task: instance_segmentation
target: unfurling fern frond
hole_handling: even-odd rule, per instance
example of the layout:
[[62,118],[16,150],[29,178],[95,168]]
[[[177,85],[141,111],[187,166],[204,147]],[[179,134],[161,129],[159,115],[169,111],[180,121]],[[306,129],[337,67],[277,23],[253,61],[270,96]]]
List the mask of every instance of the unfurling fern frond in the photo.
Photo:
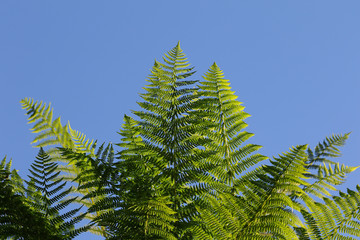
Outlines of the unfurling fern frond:
[[[30,181],[26,181],[29,187],[28,186],[27,194],[29,195],[28,202],[35,210],[43,215],[56,229],[58,233],[65,237],[75,236],[83,231],[85,231],[91,226],[83,227],[81,231],[77,230],[75,235],[74,229],[74,225],[81,221],[85,216],[85,214],[75,215],[80,211],[81,207],[75,209],[64,213],[59,212],[68,206],[78,197],[69,197],[72,191],[72,187],[63,190],[67,184],[62,178],[55,180],[60,173],[57,169],[57,164],[53,162],[48,154],[41,147],[35,161],[31,166],[30,171],[31,175],[29,175]],[[65,221],[70,218],[72,220]]]

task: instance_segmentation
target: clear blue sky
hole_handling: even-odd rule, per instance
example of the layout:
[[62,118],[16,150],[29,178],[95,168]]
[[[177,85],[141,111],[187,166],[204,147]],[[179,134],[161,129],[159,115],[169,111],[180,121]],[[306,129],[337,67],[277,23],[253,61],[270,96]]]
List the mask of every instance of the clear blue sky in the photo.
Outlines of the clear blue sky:
[[[256,134],[251,141],[264,146],[261,153],[272,156],[288,150],[290,146],[309,143],[312,147],[328,135],[353,131],[339,161],[351,165],[360,165],[358,150],[360,145],[360,29],[360,0],[336,1],[332,0],[300,1],[237,0],[211,1],[189,0],[175,1],[116,1],[112,0],[104,1],[27,1],[1,0],[0,5],[0,158],[5,155],[14,160],[13,165],[25,177],[37,151],[29,145],[35,135],[31,134],[19,102],[22,98],[30,97],[52,103],[55,116],[62,116],[62,123],[70,122],[72,127],[101,142],[120,142],[117,132],[121,127],[123,115],[137,108],[136,102],[155,58],[159,59],[180,40],[182,48],[198,72],[195,78],[199,79],[214,61],[222,68],[232,87],[252,117],[247,120],[249,126],[248,130]],[[359,182],[360,171],[349,176],[345,187],[354,188]],[[89,235],[84,234],[77,239],[89,239]]]

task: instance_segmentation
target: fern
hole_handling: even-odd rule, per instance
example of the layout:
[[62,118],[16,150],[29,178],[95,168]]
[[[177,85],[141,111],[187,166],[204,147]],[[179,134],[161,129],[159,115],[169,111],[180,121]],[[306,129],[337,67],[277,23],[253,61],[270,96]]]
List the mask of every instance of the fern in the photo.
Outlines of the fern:
[[[22,180],[15,170],[10,171],[11,161],[7,163],[5,157],[0,164],[0,238],[9,237],[32,239],[40,236],[44,239],[71,239],[86,230],[104,236],[108,239],[297,239],[305,240],[352,239],[360,237],[359,224],[360,187],[355,191],[348,190],[347,194],[340,192],[338,196],[332,196],[331,192],[344,182],[347,175],[357,168],[338,163],[333,160],[341,155],[339,147],[345,144],[349,134],[330,136],[312,150],[306,145],[298,146],[264,164],[267,158],[258,153],[261,146],[247,142],[254,135],[245,130],[247,114],[231,88],[221,69],[214,63],[200,82],[190,79],[195,72],[178,44],[165,55],[162,62],[155,61],[143,93],[139,111],[133,111],[134,118],[125,115],[120,133],[120,149],[117,153],[111,144],[96,148],[96,141],[87,139],[85,134],[71,128],[70,123],[62,126],[60,118],[53,120],[53,110],[50,105],[26,97],[21,102],[29,117],[28,122],[33,124],[32,131],[37,134],[32,143],[41,149],[36,161],[31,167],[31,176],[26,190]],[[80,207],[61,214],[72,203],[79,203],[86,207],[86,213],[79,215]],[[80,228],[73,227],[84,218],[90,219],[91,223]],[[77,184],[77,188],[63,189],[70,180],[72,185]],[[81,196],[71,197],[75,190]],[[31,226],[32,221],[42,227]],[[31,220],[21,222],[21,217]]]
[[56,231],[53,225],[41,214],[33,209],[27,204],[28,200],[24,195],[24,187],[21,178],[16,174],[16,170],[11,170],[11,160],[6,164],[6,157],[0,162],[0,239],[38,239],[40,235],[44,239],[63,239]]
[[[29,198],[29,203],[35,210],[43,215],[56,228],[57,232],[65,238],[73,237],[82,232],[87,230],[89,226],[82,228],[82,231],[77,230],[75,234],[74,229],[74,224],[78,223],[84,218],[84,214],[74,217],[79,211],[81,207],[75,209],[65,213],[61,214],[59,212],[71,204],[77,197],[72,197],[65,199],[72,191],[72,187],[65,190],[63,189],[67,183],[61,179],[55,180],[61,172],[57,171],[57,164],[53,162],[48,154],[41,147],[35,161],[31,166],[30,170],[31,175],[29,175],[30,181],[25,181],[29,185],[28,194],[33,198]],[[73,219],[69,221],[64,221],[69,218]],[[34,192],[30,190],[34,188]]]
[[237,101],[237,97],[231,89],[229,80],[224,79],[224,74],[215,62],[203,77],[204,81],[200,82],[198,95],[199,94],[200,99],[197,103],[199,107],[198,112],[195,111],[197,117],[202,118],[203,122],[200,130],[207,138],[212,140],[205,146],[216,154],[212,160],[216,164],[216,168],[211,171],[217,180],[228,185],[233,193],[235,192],[234,186],[237,179],[242,173],[259,162],[268,158],[258,154],[251,155],[262,147],[254,144],[243,144],[254,135],[243,130],[247,125],[243,120],[251,115],[243,111],[244,107]]
[[[63,125],[61,123],[60,117],[53,120],[53,110],[50,105],[47,105],[41,102],[35,101],[30,98],[26,98],[21,101],[23,109],[27,110],[27,116],[29,114],[28,123],[35,125],[31,129],[32,132],[37,134],[37,135],[32,142],[37,147],[47,147],[47,152],[51,157],[52,161],[56,161],[64,163],[66,165],[58,165],[58,169],[63,173],[61,176],[64,180],[72,182],[80,173],[80,169],[76,167],[76,165],[73,161],[70,165],[66,158],[62,158],[58,147],[64,148],[68,148],[80,153],[86,153],[94,155],[94,149],[96,145],[95,141],[86,139],[86,136],[78,131],[74,130],[70,127],[70,123]],[[89,207],[98,200],[90,198],[91,199],[76,199],[75,201],[84,206]],[[97,234],[104,235],[104,229],[93,227],[90,231]],[[83,189],[77,193],[85,195],[92,191],[91,189]],[[93,214],[89,214],[85,217],[92,220],[99,214],[95,213]]]
[[357,169],[357,167],[350,167],[343,164],[337,163],[331,160],[331,158],[336,158],[341,156],[340,151],[338,147],[343,146],[345,143],[346,139],[348,139],[349,133],[342,135],[341,134],[328,137],[321,143],[316,146],[314,151],[308,148],[308,155],[307,168],[309,171],[305,176],[309,178],[315,180],[308,186],[304,186],[304,190],[309,193],[313,194],[320,198],[331,195],[328,190],[336,191],[337,190],[335,186],[344,183],[347,174]]
[[[266,165],[245,176],[244,179],[248,179],[246,186],[239,196],[223,193],[214,198],[210,202],[210,207],[200,211],[205,227],[196,229],[198,239],[206,238],[215,239],[297,239],[296,233],[292,227],[303,226],[300,220],[292,210],[300,210],[300,207],[289,198],[290,193],[302,193],[303,191],[299,186],[307,183],[302,178],[306,170],[305,166],[306,156],[305,151],[307,146],[298,146],[282,156],[270,161],[273,165]],[[255,180],[250,179],[254,177],[256,172]]]
[[5,179],[6,180],[10,180],[10,182],[12,186],[12,188],[15,194],[23,195],[25,194],[25,190],[23,184],[23,179],[20,177],[15,169],[11,170],[12,163],[12,159],[10,159],[7,163],[6,159],[6,155],[2,160],[0,164],[0,171],[1,171],[3,175],[2,175]]
[[[175,212],[169,207],[171,204],[169,196],[162,196],[164,192],[159,186],[162,178],[159,178],[160,170],[152,160],[148,160],[157,158],[152,153],[147,151],[140,135],[140,128],[135,120],[125,115],[123,127],[120,133],[122,137],[120,145],[123,149],[118,153],[119,157],[118,168],[121,172],[119,189],[120,193],[123,198],[122,208],[118,210],[115,214],[126,221],[121,224],[118,224],[117,235],[129,239],[135,239],[133,229],[139,229],[139,232],[136,238],[145,239],[153,237],[163,239],[176,239],[171,232],[174,228],[175,216]],[[122,224],[130,226],[129,232],[124,231],[120,228]]]
[[195,204],[208,189],[208,184],[211,179],[207,173],[210,167],[205,161],[206,152],[198,148],[205,143],[203,137],[194,133],[194,118],[190,113],[194,105],[197,98],[194,87],[195,81],[186,79],[195,73],[188,62],[178,43],[177,46],[167,53],[163,59],[164,63],[156,62],[148,79],[149,85],[145,86],[146,93],[140,95],[146,102],[138,102],[143,111],[134,111],[134,114],[139,117],[138,123],[140,135],[143,140],[143,151],[152,156],[146,160],[157,168],[161,172],[154,178],[161,178],[161,184],[154,187],[163,189],[163,196],[169,196],[172,203],[170,206],[175,213],[178,220],[174,225],[174,233],[177,238],[185,237],[184,232],[189,225],[189,221],[196,213]]
[[[82,133],[71,128],[70,123],[67,124],[69,132],[72,138],[73,144],[74,142],[74,147],[76,150],[76,152],[85,153],[89,153],[93,155],[94,155],[94,150],[96,147],[96,141],[87,139],[85,134]],[[66,148],[66,146],[64,144],[62,147]]]
[[27,110],[27,116],[29,114],[28,123],[34,123],[34,126],[30,129],[34,133],[39,133],[31,143],[36,143],[36,147],[55,146],[60,145],[67,148],[73,148],[74,146],[70,135],[67,130],[67,126],[63,126],[61,123],[60,117],[53,120],[53,110],[50,105],[43,104],[42,102],[34,102],[34,99],[26,98],[21,101],[23,109]]
[[[327,163],[328,164],[334,164],[336,163],[328,158],[336,158],[342,156],[338,147],[343,146],[348,138],[350,134],[351,133],[346,133],[348,134],[343,134],[333,135],[330,137],[328,137],[317,145],[313,151],[311,148],[308,148],[308,168],[317,170],[321,164]],[[308,176],[313,177],[311,174]]]
[[[129,140],[129,148],[123,150],[120,155],[127,159],[125,161],[115,162],[113,149],[111,145],[105,146],[100,146],[95,158],[63,149],[63,155],[70,159],[76,159],[79,164],[83,161],[87,161],[91,163],[91,169],[83,171],[78,177],[80,185],[79,189],[90,188],[95,190],[83,198],[107,196],[99,199],[93,206],[89,208],[89,212],[95,211],[100,213],[94,220],[98,225],[107,227],[107,239],[150,239],[155,236],[164,239],[175,239],[169,231],[173,229],[171,223],[176,220],[171,216],[175,213],[166,205],[170,204],[168,197],[157,196],[150,193],[151,188],[150,181],[152,181],[151,175],[144,176],[140,174],[139,170],[143,166],[133,162],[134,160],[130,156],[137,156],[131,151],[135,150],[137,135],[131,136],[134,129],[133,120],[126,116],[124,127],[121,134],[125,136],[123,144],[124,146],[125,140]],[[121,169],[121,175],[118,175],[118,169]]]
[[347,194],[339,192],[339,196],[334,196],[331,198],[323,198],[323,202],[315,202],[312,207],[312,211],[302,211],[305,221],[307,227],[301,230],[308,235],[308,239],[319,240],[342,239],[359,239],[360,235],[360,187],[357,185],[357,191],[353,191],[348,189]]

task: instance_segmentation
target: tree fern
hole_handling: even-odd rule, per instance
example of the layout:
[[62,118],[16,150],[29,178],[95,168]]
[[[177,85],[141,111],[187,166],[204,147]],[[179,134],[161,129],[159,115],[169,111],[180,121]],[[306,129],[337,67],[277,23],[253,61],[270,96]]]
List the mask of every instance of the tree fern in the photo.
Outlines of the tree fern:
[[251,115],[243,111],[244,107],[237,101],[237,97],[231,89],[229,80],[224,79],[224,75],[220,68],[214,63],[210,68],[203,78],[204,80],[199,84],[200,91],[198,92],[201,99],[198,101],[199,107],[199,111],[195,112],[198,117],[202,117],[202,133],[208,138],[212,140],[205,146],[217,155],[212,157],[217,167],[211,171],[219,181],[228,185],[234,193],[234,182],[238,181],[238,177],[246,170],[253,166],[257,163],[268,158],[258,154],[251,155],[262,147],[254,144],[244,144],[244,142],[254,135],[243,130],[247,125],[243,120]]
[[[215,198],[211,202],[210,208],[206,208],[201,211],[203,221],[205,222],[205,228],[199,229],[199,233],[206,235],[214,239],[286,239],[298,239],[293,227],[303,226],[300,220],[292,210],[300,210],[299,206],[289,197],[290,193],[301,193],[304,191],[298,186],[306,184],[302,176],[306,171],[305,165],[306,157],[305,151],[307,146],[299,146],[271,161],[272,165],[266,165],[262,168],[257,169],[257,179],[247,182],[246,186],[239,196],[224,193]],[[198,235],[200,240],[203,235]],[[217,221],[212,220],[216,217]]]
[[[312,150],[306,145],[298,146],[264,164],[265,157],[257,152],[261,146],[247,142],[253,134],[245,131],[247,114],[231,88],[229,82],[215,63],[211,66],[201,82],[190,79],[195,72],[178,44],[165,55],[162,62],[155,61],[139,104],[141,110],[133,111],[134,118],[125,115],[123,125],[120,131],[121,140],[116,146],[121,147],[117,153],[112,144],[102,145],[96,149],[96,141],[88,140],[84,134],[71,128],[70,124],[62,125],[59,117],[54,120],[52,106],[27,98],[20,101],[27,112],[35,137],[32,143],[41,149],[36,161],[31,167],[31,175],[26,188],[16,171],[10,171],[11,161],[2,160],[0,164],[0,239],[8,237],[31,239],[58,239],[71,238],[87,230],[110,239],[297,239],[305,240],[336,239],[352,239],[360,237],[359,224],[359,191],[340,192],[338,196],[332,196],[331,191],[336,190],[336,186],[344,183],[346,175],[357,168],[338,163],[333,159],[340,156],[339,147],[343,145],[350,134],[330,136]],[[67,205],[76,202],[85,206],[86,213],[79,214],[79,207],[66,213],[61,213]],[[73,228],[84,216],[91,220],[90,225],[77,229]],[[69,180],[74,187],[63,191]],[[71,196],[75,185],[79,197]]]
[[[86,153],[94,155],[94,148],[97,143],[92,140],[88,140],[85,135],[71,128],[69,123],[63,126],[59,117],[53,120],[53,110],[50,105],[36,101],[30,98],[26,98],[21,101],[23,109],[27,110],[28,119],[28,123],[35,125],[30,130],[37,135],[32,142],[37,147],[42,147],[47,148],[46,152],[50,155],[52,160],[65,163],[65,164],[58,165],[58,169],[63,173],[60,177],[67,181],[72,181],[80,174],[80,170],[73,161],[70,165],[66,158],[62,158],[60,153],[57,147],[67,148],[80,153]],[[96,199],[91,198],[87,199],[76,199],[80,204],[88,207],[98,200]],[[104,229],[98,228],[92,228],[90,231],[97,234],[102,235],[104,234]],[[83,189],[77,192],[86,196],[92,189]],[[86,215],[86,218],[90,219],[90,220],[96,217],[97,213]]]
[[163,57],[164,63],[156,62],[148,79],[149,84],[144,88],[147,92],[140,96],[146,101],[137,103],[143,110],[134,112],[140,119],[138,121],[140,136],[143,138],[144,148],[154,156],[147,159],[160,170],[161,184],[161,188],[164,189],[164,196],[170,196],[172,210],[176,212],[177,221],[174,232],[177,238],[181,238],[183,234],[182,232],[189,225],[189,221],[196,213],[194,203],[200,195],[207,191],[207,183],[210,179],[207,175],[207,168],[204,156],[206,153],[197,147],[204,143],[202,137],[194,133],[191,123],[193,117],[189,114],[197,97],[195,94],[195,89],[193,85],[197,81],[187,80],[194,72],[181,49],[179,43]]
[[[63,236],[63,238],[71,238],[87,230],[89,226],[82,227],[81,229],[74,229],[74,224],[78,223],[84,218],[85,214],[76,215],[82,207],[60,214],[59,212],[71,204],[77,197],[69,197],[72,191],[72,187],[65,190],[62,189],[66,186],[66,182],[61,179],[54,180],[60,173],[57,169],[57,164],[51,161],[50,157],[41,147],[38,154],[38,155],[30,170],[31,175],[29,175],[30,181],[26,181],[30,188],[35,190],[27,193],[32,196],[28,202],[35,210],[43,215],[56,228],[57,232]],[[69,218],[72,218],[68,221],[64,221]],[[64,198],[68,197],[68,199]]]
[[30,98],[26,98],[21,101],[23,109],[27,110],[27,116],[29,114],[28,123],[34,123],[34,126],[30,129],[34,133],[39,133],[31,143],[36,143],[36,147],[55,146],[60,145],[67,148],[73,148],[74,146],[70,135],[67,130],[67,126],[63,126],[61,123],[60,117],[54,120],[53,119],[53,110],[50,105],[43,104],[42,102],[34,102],[34,100]]
[[16,170],[10,170],[11,166],[11,160],[6,164],[6,157],[1,161],[0,168],[0,239],[39,239],[39,235],[44,239],[62,239],[52,224],[41,214],[33,209],[27,204],[28,200],[24,195],[24,188],[22,184],[22,181],[18,175],[16,175]]
[[9,179],[11,184],[14,192],[16,194],[24,195],[25,194],[24,183],[23,185],[23,180],[19,175],[15,169],[11,170],[12,163],[12,159],[10,159],[7,163],[6,157],[7,156],[5,156],[0,163],[0,172],[1,170],[4,175],[5,173],[5,179]]
[[[351,228],[358,221],[356,213],[359,208],[358,193],[348,190],[348,195],[340,192],[340,196],[334,196],[328,191],[337,191],[336,186],[344,183],[347,174],[357,169],[359,167],[350,167],[333,161],[332,158],[336,158],[341,155],[338,147],[343,145],[350,134],[334,135],[327,138],[316,146],[314,151],[308,148],[308,155],[307,168],[309,171],[305,176],[309,178],[309,184],[303,187],[305,193],[310,194],[305,197],[299,195],[304,205],[301,214],[305,220],[306,228],[302,228],[296,229],[300,239],[355,239],[348,236],[359,236],[357,231]],[[358,204],[348,204],[342,202],[350,203],[350,198]],[[317,196],[317,202],[311,195]],[[354,215],[349,214],[349,211],[353,211]]]
[[357,191],[353,191],[348,189],[347,194],[339,192],[339,196],[334,196],[331,198],[323,198],[323,202],[315,202],[312,207],[312,211],[303,211],[301,212],[305,220],[306,228],[302,228],[299,234],[301,236],[308,236],[307,239],[316,240],[322,240],[343,239],[352,240],[359,239],[360,235],[360,187],[357,185]]
[[[141,154],[135,154],[138,138],[135,134],[133,120],[125,115],[125,123],[120,135],[124,136],[122,145],[128,142],[127,148],[120,152],[123,159],[118,162],[114,162],[114,152],[112,146],[108,145],[106,148],[100,147],[95,158],[63,149],[64,155],[72,159],[76,159],[78,163],[82,161],[87,161],[91,163],[91,169],[82,172],[79,176],[80,189],[85,188],[96,189],[84,198],[106,194],[106,198],[101,199],[94,204],[88,211],[105,211],[93,220],[98,224],[107,227],[107,239],[154,239],[175,239],[170,232],[174,227],[170,224],[176,220],[173,217],[174,213],[168,206],[170,203],[167,197],[154,194],[157,192],[152,190],[152,175],[143,171],[143,162],[141,162]],[[121,172],[120,176],[117,172]]]
[[329,159],[329,157],[334,158],[342,156],[338,147],[343,146],[348,138],[350,134],[351,133],[346,133],[348,134],[344,134],[332,135],[331,137],[327,137],[321,144],[321,142],[316,146],[314,151],[309,148],[308,151],[309,158],[308,162],[310,166],[310,168],[317,168],[319,162],[320,163],[329,163],[333,164],[334,162],[333,161]]
[[307,168],[309,171],[304,175],[312,180],[311,184],[303,187],[306,192],[314,195],[320,198],[331,195],[328,190],[336,191],[336,185],[340,185],[345,182],[346,174],[350,173],[358,168],[356,167],[352,167],[332,161],[333,158],[337,158],[341,156],[340,151],[338,147],[343,146],[345,142],[349,135],[349,134],[343,134],[335,135],[328,137],[322,142],[321,142],[316,146],[314,151],[309,148],[307,149],[308,155]]
[[[118,145],[123,148],[118,154],[119,157],[118,168],[121,172],[119,190],[123,200],[122,206],[118,210],[116,214],[120,219],[124,219],[126,224],[131,227],[127,233],[121,228],[116,231],[118,235],[122,232],[120,236],[125,233],[127,239],[135,239],[133,229],[140,229],[136,238],[145,239],[159,238],[162,239],[176,239],[171,232],[174,228],[173,224],[176,220],[174,211],[169,207],[172,203],[169,196],[163,196],[164,190],[160,187],[161,183],[161,173],[156,160],[156,156],[147,150],[140,136],[140,128],[135,120],[125,115],[122,130],[118,133],[122,136],[121,143]],[[121,227],[121,223],[116,226]]]

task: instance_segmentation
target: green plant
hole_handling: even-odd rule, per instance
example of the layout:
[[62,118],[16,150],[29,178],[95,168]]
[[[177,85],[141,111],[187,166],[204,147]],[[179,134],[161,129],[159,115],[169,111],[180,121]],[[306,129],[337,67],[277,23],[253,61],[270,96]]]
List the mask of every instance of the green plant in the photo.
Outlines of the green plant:
[[[61,214],[60,211],[66,208],[78,198],[77,196],[69,196],[74,192],[72,187],[63,190],[66,186],[67,182],[62,178],[58,178],[61,172],[58,169],[58,164],[52,161],[49,155],[41,147],[35,161],[31,166],[29,180],[25,182],[28,184],[27,195],[28,203],[36,212],[41,213],[64,239],[70,239],[87,230],[90,226],[86,226],[75,229],[74,225],[80,222],[85,217],[85,213],[78,215],[78,213],[82,207],[71,210]],[[70,221],[65,220],[70,218]]]
[[[332,159],[340,156],[339,147],[344,144],[349,134],[337,135],[327,138],[313,150],[307,145],[296,146],[280,156],[270,159],[258,153],[261,146],[247,142],[253,134],[245,131],[247,114],[218,66],[214,63],[200,82],[192,79],[194,72],[179,44],[165,55],[162,62],[156,61],[147,80],[138,111],[133,111],[134,117],[125,115],[120,135],[120,142],[114,146],[104,144],[97,148],[93,140],[87,140],[85,135],[72,129],[69,124],[63,126],[59,118],[53,121],[51,106],[28,99],[22,100],[23,107],[28,111],[30,123],[35,123],[32,131],[38,134],[34,141],[38,147],[46,147],[52,160],[48,160],[42,151],[34,169],[40,170],[40,165],[52,172],[56,169],[70,175],[35,176],[29,186],[42,192],[41,196],[48,196],[43,187],[33,185],[39,180],[52,181],[51,186],[71,181],[82,196],[77,201],[87,208],[87,216],[94,226],[90,230],[109,239],[299,239],[319,240],[324,239],[354,239],[349,236],[360,237],[359,224],[360,194],[359,190],[332,196],[329,191],[336,191],[336,185],[342,184],[347,174],[357,168],[341,165]],[[50,198],[38,198],[35,190],[30,198],[37,199],[45,216],[54,214],[49,204]],[[79,218],[73,217],[70,222],[76,222]],[[50,161],[64,163],[57,166]],[[71,188],[63,194],[71,194]],[[25,196],[21,201],[28,201]]]
[[63,239],[53,225],[48,221],[44,215],[36,211],[28,204],[28,200],[24,195],[25,190],[22,186],[22,180],[17,174],[15,170],[10,171],[11,165],[11,160],[7,164],[5,157],[0,164],[0,235],[0,239],[7,239],[11,238],[16,239],[39,239],[40,237],[43,239]]

